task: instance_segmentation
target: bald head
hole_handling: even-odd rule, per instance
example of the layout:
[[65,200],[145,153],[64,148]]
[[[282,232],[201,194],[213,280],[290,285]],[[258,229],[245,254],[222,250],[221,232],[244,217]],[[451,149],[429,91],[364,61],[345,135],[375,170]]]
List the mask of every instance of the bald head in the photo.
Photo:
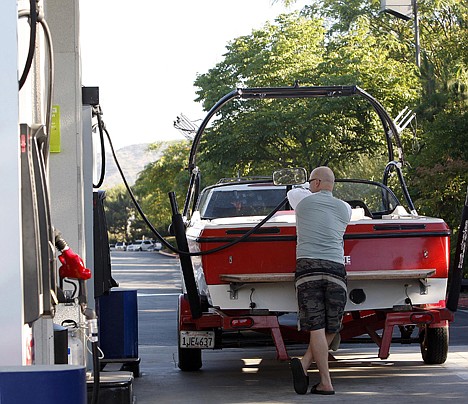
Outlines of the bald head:
[[329,167],[321,166],[314,169],[311,173],[309,178],[310,182],[310,188],[312,192],[317,192],[321,190],[325,190],[332,191],[334,186],[335,177],[333,171]]

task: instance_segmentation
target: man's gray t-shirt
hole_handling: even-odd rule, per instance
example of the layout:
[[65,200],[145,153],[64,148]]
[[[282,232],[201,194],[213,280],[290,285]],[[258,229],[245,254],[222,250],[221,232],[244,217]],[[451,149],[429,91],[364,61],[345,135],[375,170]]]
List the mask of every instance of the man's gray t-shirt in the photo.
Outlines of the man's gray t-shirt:
[[345,202],[333,197],[332,192],[323,190],[315,193],[313,193],[303,188],[296,188],[289,191],[287,195],[291,206],[295,210],[296,216],[297,242],[296,258],[306,258],[327,260],[343,264],[344,253],[343,240],[343,236],[351,217],[351,207]]

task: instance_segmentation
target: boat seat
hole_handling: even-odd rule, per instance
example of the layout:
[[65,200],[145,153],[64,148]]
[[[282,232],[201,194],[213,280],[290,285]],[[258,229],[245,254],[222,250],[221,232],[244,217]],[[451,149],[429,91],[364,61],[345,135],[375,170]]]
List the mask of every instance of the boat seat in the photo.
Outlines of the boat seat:
[[[435,274],[436,270],[434,269],[407,269],[403,270],[398,270],[354,271],[349,271],[347,274],[348,281],[361,280],[387,280],[410,279],[424,279],[430,277]],[[282,282],[294,282],[294,273],[252,273],[250,274],[221,274],[220,278],[222,281],[234,283],[259,283]]]

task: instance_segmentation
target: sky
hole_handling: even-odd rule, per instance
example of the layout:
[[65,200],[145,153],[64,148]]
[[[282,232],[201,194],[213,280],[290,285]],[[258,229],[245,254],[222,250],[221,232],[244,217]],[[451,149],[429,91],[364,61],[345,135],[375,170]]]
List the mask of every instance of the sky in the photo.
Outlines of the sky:
[[307,1],[300,0],[287,9],[280,0],[274,4],[272,0],[144,0],[135,1],[115,0],[80,0],[80,42],[83,86],[98,86],[104,122],[116,149],[129,145],[167,140],[181,140],[185,138],[172,125],[178,115],[183,114],[192,121],[202,120],[206,114],[199,103],[195,103],[196,93],[193,84],[197,75],[205,73],[222,60],[228,42],[242,35],[248,35],[255,29],[261,29],[267,21],[273,21],[279,14],[301,8]]

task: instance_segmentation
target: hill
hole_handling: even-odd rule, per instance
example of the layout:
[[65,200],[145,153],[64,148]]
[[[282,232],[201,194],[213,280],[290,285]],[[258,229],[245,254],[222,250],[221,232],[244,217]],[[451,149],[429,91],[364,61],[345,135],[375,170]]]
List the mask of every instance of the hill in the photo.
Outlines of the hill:
[[[145,167],[148,164],[158,160],[160,158],[170,142],[161,142],[161,147],[157,150],[148,150],[150,143],[137,144],[124,147],[115,151],[117,159],[129,185],[133,185],[135,182],[139,174]],[[100,189],[109,189],[115,186],[124,183],[119,172],[113,156],[110,150],[106,150],[106,163],[105,179]],[[96,164],[99,177],[101,164],[100,157],[100,152],[99,150],[96,161]],[[97,182],[98,178],[94,181]]]

